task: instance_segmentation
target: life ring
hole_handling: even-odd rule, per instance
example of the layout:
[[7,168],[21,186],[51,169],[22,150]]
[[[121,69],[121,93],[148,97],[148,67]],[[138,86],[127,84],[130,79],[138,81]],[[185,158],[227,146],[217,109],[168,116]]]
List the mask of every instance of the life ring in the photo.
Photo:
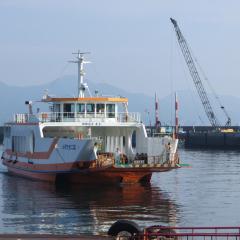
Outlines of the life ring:
[[135,222],[127,220],[119,220],[113,224],[108,231],[108,235],[116,237],[119,237],[120,240],[122,238],[125,239],[124,237],[134,237],[132,236],[137,235],[141,232],[140,228]]

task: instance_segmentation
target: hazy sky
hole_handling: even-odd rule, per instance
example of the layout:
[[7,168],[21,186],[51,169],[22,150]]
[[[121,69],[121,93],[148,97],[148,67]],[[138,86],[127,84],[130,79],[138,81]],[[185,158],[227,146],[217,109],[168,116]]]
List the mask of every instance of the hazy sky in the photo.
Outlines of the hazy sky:
[[105,0],[0,0],[0,81],[13,85],[31,85],[49,82],[65,75],[76,74],[76,66],[66,63],[73,58],[71,53],[79,49],[92,52],[89,58],[93,63],[87,67],[88,73],[87,78],[97,82],[106,82],[119,87],[128,89],[133,92],[144,92],[149,95],[154,95],[155,90],[161,97],[169,94],[171,90],[192,89],[193,85],[177,44],[174,30],[169,20],[170,16],[175,18],[192,49],[214,88],[220,94],[239,95],[240,85],[240,0],[203,0],[199,1],[187,0],[123,0],[119,1]]

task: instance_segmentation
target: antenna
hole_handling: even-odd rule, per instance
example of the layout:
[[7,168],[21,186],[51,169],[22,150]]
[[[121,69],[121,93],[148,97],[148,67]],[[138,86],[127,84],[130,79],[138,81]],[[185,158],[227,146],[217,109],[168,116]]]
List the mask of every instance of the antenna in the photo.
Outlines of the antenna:
[[[80,50],[77,51],[79,52],[71,53],[75,55],[77,60],[68,61],[72,63],[77,63],[78,65],[78,97],[82,98],[84,97],[84,93],[86,89],[87,88],[89,92],[89,90],[87,84],[83,82],[83,78],[85,74],[84,70],[83,68],[84,64],[90,63],[89,61],[85,61],[84,56],[84,55],[89,54],[91,53],[89,52],[80,52]],[[89,95],[91,95],[90,92],[89,93]]]

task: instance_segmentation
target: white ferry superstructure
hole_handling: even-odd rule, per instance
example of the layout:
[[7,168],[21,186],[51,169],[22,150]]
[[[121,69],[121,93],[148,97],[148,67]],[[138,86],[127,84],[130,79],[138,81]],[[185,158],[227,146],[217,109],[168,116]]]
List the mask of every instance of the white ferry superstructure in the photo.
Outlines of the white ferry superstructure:
[[[99,183],[128,182],[132,183],[144,181],[149,182],[153,172],[169,171],[178,167],[179,160],[177,152],[178,139],[168,135],[157,137],[148,137],[144,123],[141,121],[140,114],[128,112],[128,99],[123,97],[86,96],[87,85],[83,80],[84,73],[83,68],[84,64],[87,63],[84,59],[84,53],[77,52],[76,62],[78,65],[78,97],[74,98],[52,97],[47,94],[42,98],[42,102],[50,104],[50,112],[44,112],[33,114],[32,109],[31,102],[27,102],[29,105],[29,114],[15,114],[14,120],[5,124],[4,133],[4,151],[2,157],[3,163],[8,169],[10,173],[33,179],[52,182],[65,181],[72,183],[86,183],[95,182]],[[119,111],[123,108],[123,112]]]

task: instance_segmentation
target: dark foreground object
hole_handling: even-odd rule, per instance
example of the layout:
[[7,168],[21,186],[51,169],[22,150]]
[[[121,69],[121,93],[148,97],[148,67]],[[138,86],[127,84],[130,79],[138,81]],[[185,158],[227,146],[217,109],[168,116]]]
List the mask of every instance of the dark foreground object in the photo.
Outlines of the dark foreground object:
[[185,240],[192,239],[196,239],[197,240],[202,239],[206,240],[207,239],[224,239],[228,240],[232,239],[236,240],[240,239],[240,226],[236,227],[173,227],[157,225],[158,226],[151,226],[144,229],[140,230],[137,224],[131,221],[123,220],[119,220],[112,225],[107,233],[119,240],[164,240],[187,239]]
[[108,232],[108,235],[112,236],[116,238],[119,237],[120,239],[124,237],[128,239],[128,238],[131,239],[131,237],[135,236],[139,236],[141,232],[141,230],[139,226],[135,223],[133,221],[123,220],[119,220],[113,224],[110,228]]
[[151,226],[141,230],[136,223],[126,220],[119,220],[113,224],[110,228],[108,232],[109,236],[102,236],[66,235],[61,235],[39,234],[0,234],[0,240],[30,240],[28,239],[37,240],[58,240],[89,240],[93,239],[104,240],[114,239],[119,240],[174,240],[181,239],[192,240],[196,239],[197,240],[201,239],[205,240],[209,239],[214,240],[218,239],[225,240],[236,240],[240,239],[240,227],[180,227],[158,226]]

